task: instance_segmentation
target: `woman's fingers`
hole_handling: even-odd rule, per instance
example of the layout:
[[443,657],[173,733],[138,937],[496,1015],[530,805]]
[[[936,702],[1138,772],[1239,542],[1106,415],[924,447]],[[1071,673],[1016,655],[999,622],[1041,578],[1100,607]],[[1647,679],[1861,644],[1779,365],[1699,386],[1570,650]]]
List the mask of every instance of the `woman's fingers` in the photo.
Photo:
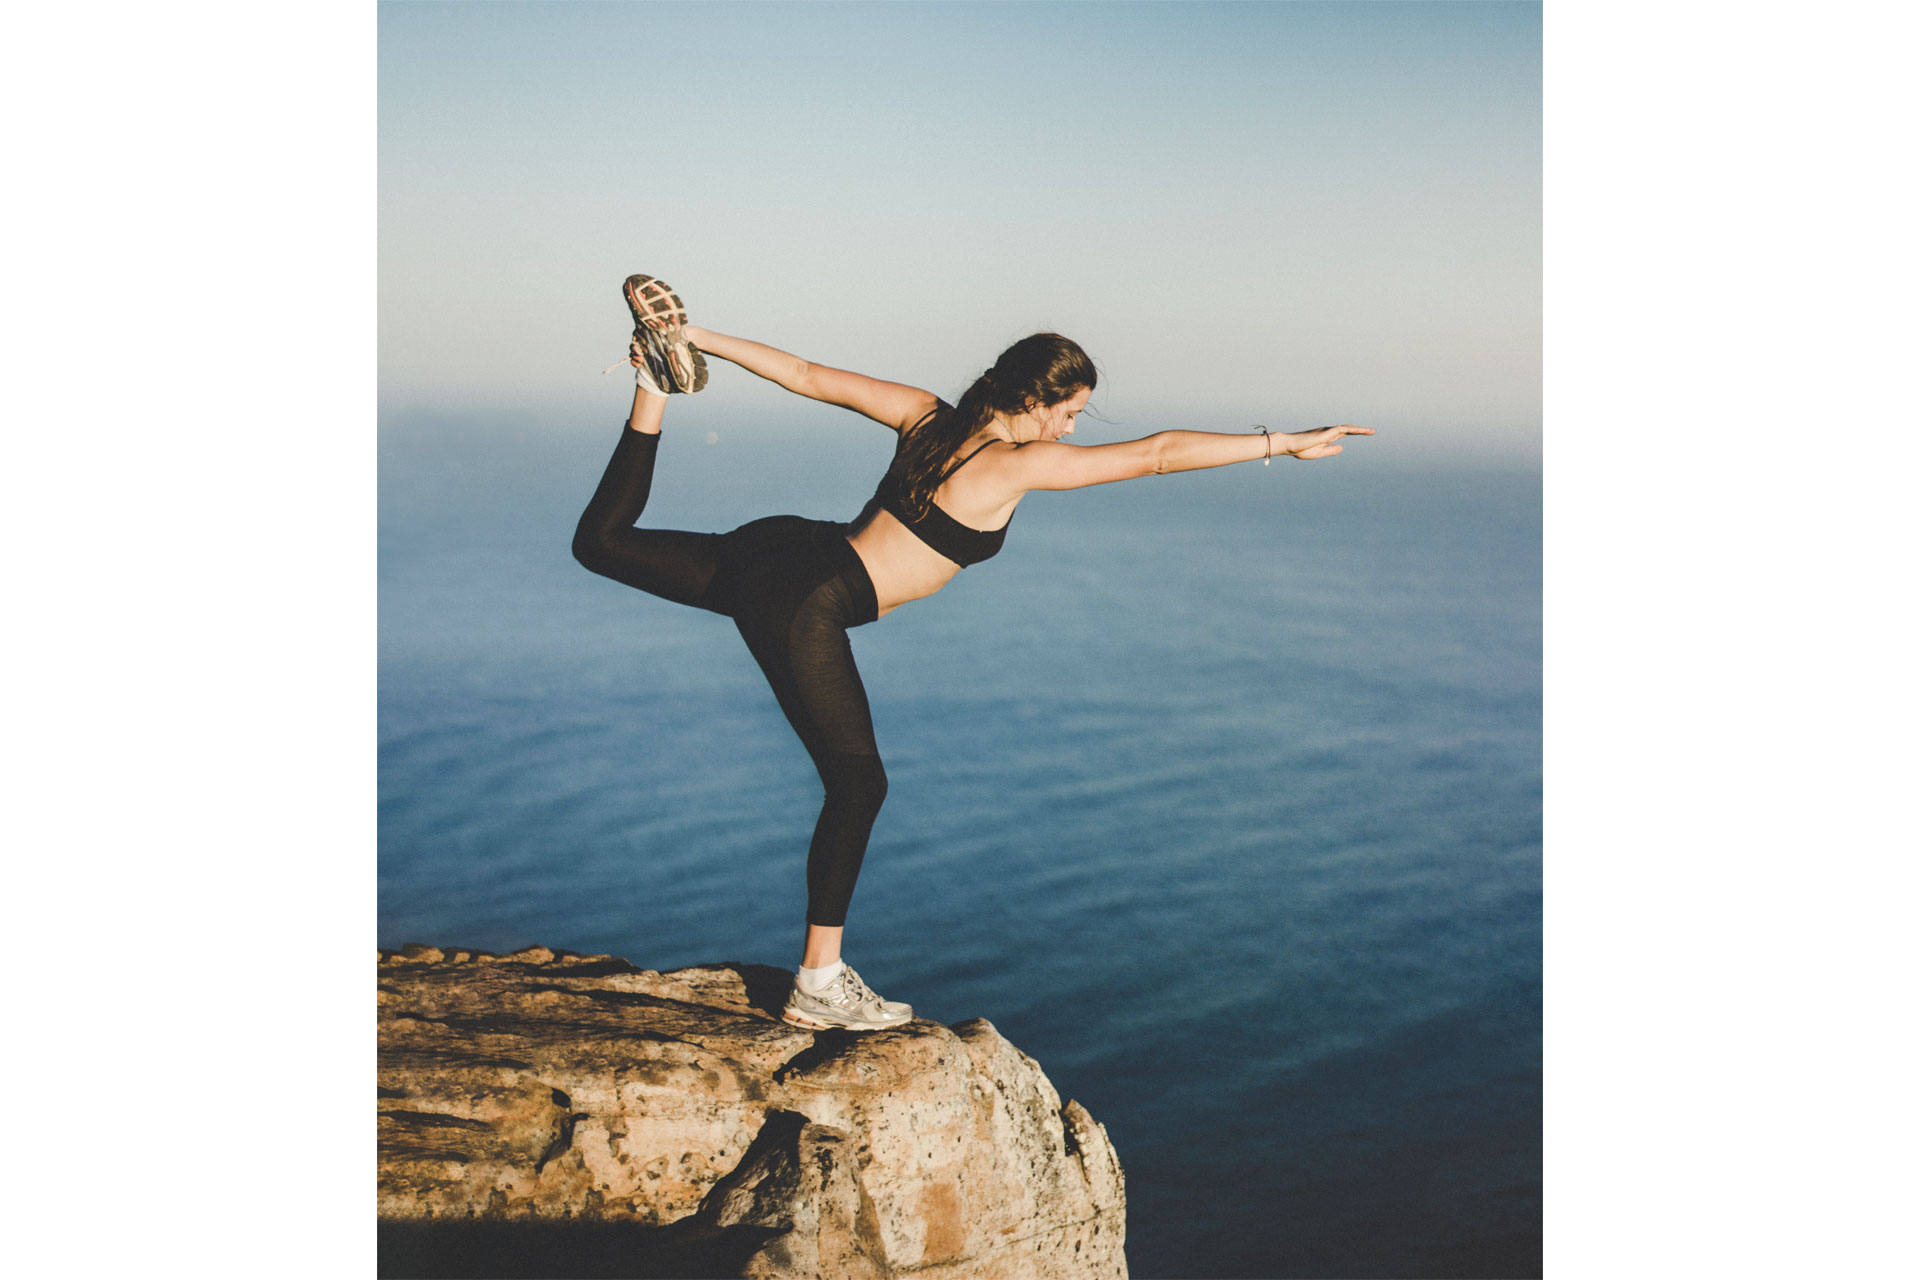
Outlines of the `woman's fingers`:
[[1293,452],[1295,457],[1302,460],[1312,460],[1337,455],[1343,451],[1343,446],[1336,443],[1344,434],[1373,435],[1374,429],[1348,424],[1340,424],[1301,434],[1310,438],[1312,442]]

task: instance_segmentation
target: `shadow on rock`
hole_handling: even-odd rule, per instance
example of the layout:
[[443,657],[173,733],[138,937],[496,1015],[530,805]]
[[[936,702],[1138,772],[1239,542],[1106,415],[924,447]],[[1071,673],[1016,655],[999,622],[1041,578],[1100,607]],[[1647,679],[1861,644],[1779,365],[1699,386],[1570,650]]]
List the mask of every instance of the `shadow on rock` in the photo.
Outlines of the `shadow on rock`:
[[728,962],[724,967],[738,972],[745,988],[747,1001],[750,1006],[775,1018],[781,1018],[794,981],[793,971],[764,965]]
[[779,1230],[737,1227],[720,1234],[704,1223],[689,1221],[658,1228],[603,1222],[381,1221],[378,1228],[378,1276],[398,1280],[441,1278],[644,1278],[648,1279],[738,1277],[749,1259]]

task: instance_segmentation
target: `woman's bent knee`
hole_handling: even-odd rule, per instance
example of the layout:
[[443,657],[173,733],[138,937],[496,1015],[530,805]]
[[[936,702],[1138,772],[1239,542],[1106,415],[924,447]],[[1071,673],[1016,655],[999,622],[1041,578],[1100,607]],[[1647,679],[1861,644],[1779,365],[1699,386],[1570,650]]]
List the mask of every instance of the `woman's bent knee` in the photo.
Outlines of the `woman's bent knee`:
[[602,520],[595,519],[590,512],[582,517],[576,528],[571,547],[573,558],[586,569],[598,575],[622,580],[619,567],[621,563],[613,531]]
[[583,517],[576,528],[571,547],[573,557],[584,567],[593,572],[604,575],[606,568],[607,539],[589,518]]

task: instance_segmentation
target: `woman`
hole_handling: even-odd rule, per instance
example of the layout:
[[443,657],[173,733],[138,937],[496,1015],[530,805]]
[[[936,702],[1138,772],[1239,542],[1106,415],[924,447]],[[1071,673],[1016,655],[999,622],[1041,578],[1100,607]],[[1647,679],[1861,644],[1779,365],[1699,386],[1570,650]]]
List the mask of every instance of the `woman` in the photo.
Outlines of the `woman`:
[[[1080,346],[1055,334],[1033,334],[1010,347],[950,406],[925,390],[814,364],[767,346],[689,325],[682,302],[663,282],[637,274],[623,288],[636,323],[630,358],[637,384],[633,407],[612,459],[576,530],[573,554],[589,570],[673,601],[731,617],[822,777],[826,795],[809,851],[807,929],[801,964],[783,1016],[800,1027],[868,1030],[900,1025],[912,1017],[909,1005],[880,999],[840,957],[846,909],[887,786],[865,693],[845,633],[938,590],[964,567],[997,554],[1018,504],[1032,490],[1059,490],[1287,455],[1311,460],[1339,453],[1341,436],[1373,432],[1350,424],[1288,435],[1166,431],[1128,442],[1086,447],[1062,445],[1097,384],[1097,372]],[[856,411],[897,432],[896,457],[872,499],[851,525],[782,516],[758,520],[724,535],[633,528],[649,494],[667,394],[698,392],[708,380],[703,353],[729,361],[798,394]]]

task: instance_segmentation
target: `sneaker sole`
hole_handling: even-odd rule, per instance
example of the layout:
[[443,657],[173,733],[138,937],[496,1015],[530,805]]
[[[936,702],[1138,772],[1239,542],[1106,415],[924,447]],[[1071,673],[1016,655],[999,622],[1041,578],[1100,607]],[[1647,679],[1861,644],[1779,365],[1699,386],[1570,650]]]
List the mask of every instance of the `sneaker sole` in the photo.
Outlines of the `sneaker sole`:
[[637,326],[645,330],[658,343],[667,362],[675,390],[691,394],[703,389],[708,379],[707,365],[701,353],[684,335],[687,314],[683,303],[669,286],[654,277],[638,274],[628,277],[623,286],[623,293]]
[[893,1029],[906,1024],[911,1018],[906,1018],[896,1022],[882,1023],[844,1023],[819,1020],[789,1008],[783,1014],[783,1020],[790,1024],[810,1030],[844,1030],[863,1031]]

